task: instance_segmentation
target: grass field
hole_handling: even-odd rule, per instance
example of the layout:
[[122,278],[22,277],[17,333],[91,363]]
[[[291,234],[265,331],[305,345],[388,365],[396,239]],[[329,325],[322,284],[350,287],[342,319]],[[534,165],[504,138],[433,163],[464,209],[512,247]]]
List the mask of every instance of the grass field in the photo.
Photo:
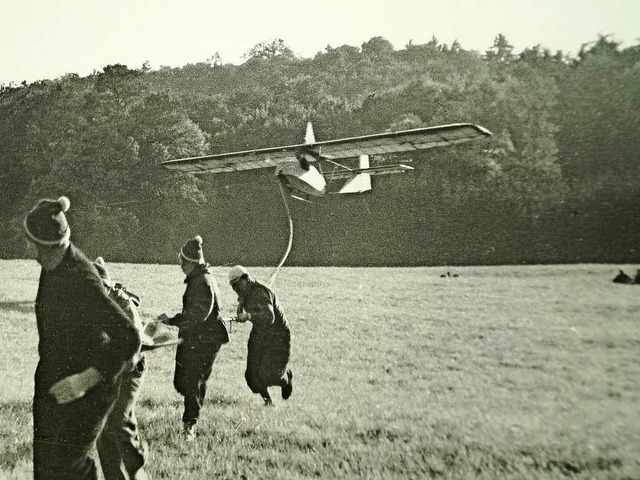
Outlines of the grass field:
[[[620,268],[635,274],[636,265],[575,265],[448,268],[461,277],[439,278],[446,268],[282,268],[274,286],[290,320],[294,336],[292,366],[296,376],[293,397],[285,403],[274,389],[275,407],[266,409],[243,381],[248,325],[236,325],[216,362],[197,439],[190,443],[179,435],[182,398],[172,389],[173,349],[148,353],[149,371],[138,410],[142,431],[150,446],[149,471],[153,478],[186,479],[409,478],[480,479],[640,479],[640,285],[620,285],[610,282]],[[33,307],[40,267],[32,260],[0,261],[1,362],[4,366],[0,403],[0,479],[31,479],[31,404],[38,344]],[[112,276],[143,297],[142,314],[151,317],[178,312],[184,285],[179,266],[112,264]],[[225,318],[235,311],[235,296],[226,283],[227,268],[217,269]],[[267,280],[271,268],[254,268],[257,278]]]

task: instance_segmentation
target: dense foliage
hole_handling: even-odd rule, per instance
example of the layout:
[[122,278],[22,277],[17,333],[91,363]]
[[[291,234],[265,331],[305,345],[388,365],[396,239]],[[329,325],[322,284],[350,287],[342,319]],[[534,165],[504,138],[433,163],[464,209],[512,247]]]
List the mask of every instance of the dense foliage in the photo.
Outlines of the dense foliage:
[[516,55],[505,37],[498,34],[492,47],[482,54],[436,41],[395,50],[385,38],[375,37],[360,46],[328,47],[313,58],[297,58],[281,40],[255,45],[242,65],[223,64],[217,55],[207,62],[157,70],[111,65],[87,77],[72,76],[0,88],[0,184],[6,200],[0,214],[0,259],[28,255],[21,223],[25,213],[39,198],[69,195],[74,240],[91,255],[102,255],[113,261],[173,263],[178,248],[190,235],[202,234],[208,259],[213,263],[275,264],[285,250],[289,227],[278,188],[272,176],[258,173],[193,177],[170,173],[158,165],[167,159],[300,142],[307,119],[313,122],[318,140],[447,123],[473,122],[493,131],[491,140],[422,152],[390,160],[413,161],[414,174],[376,178],[373,191],[357,197],[341,195],[291,206],[295,230],[290,265],[394,265],[610,262],[639,262],[640,210],[640,136],[640,45],[623,49],[605,36],[582,48],[576,58],[535,46]]

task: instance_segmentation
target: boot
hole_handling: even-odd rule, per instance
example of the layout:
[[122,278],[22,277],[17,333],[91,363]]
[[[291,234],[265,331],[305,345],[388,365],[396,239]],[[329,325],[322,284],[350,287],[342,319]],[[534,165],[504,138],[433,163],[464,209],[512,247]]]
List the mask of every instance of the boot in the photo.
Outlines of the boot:
[[196,438],[195,425],[190,423],[184,422],[183,425],[182,435],[186,437],[188,440],[192,440]]
[[286,371],[287,376],[287,380],[288,380],[286,384],[282,386],[282,392],[281,390],[282,397],[285,401],[286,400],[291,396],[293,389],[292,381],[293,375],[292,371],[290,369]]
[[268,391],[264,391],[266,392],[261,392],[260,394],[264,402],[265,407],[266,406],[270,406],[274,404],[273,403]]

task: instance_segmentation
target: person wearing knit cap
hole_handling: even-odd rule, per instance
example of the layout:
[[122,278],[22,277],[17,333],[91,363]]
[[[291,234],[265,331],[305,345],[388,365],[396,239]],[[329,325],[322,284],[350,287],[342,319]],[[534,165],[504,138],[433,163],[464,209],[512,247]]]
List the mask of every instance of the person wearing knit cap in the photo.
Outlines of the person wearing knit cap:
[[35,479],[98,479],[98,472],[94,454],[96,441],[117,395],[120,372],[140,347],[140,335],[133,321],[107,295],[96,267],[70,240],[71,231],[65,215],[71,204],[67,197],[61,197],[57,200],[43,199],[25,216],[24,227],[28,238],[37,248],[37,261],[42,266],[35,304],[35,310],[39,339],[38,351],[39,359],[34,379],[33,420],[33,462]]
[[185,275],[186,288],[182,300],[182,312],[172,317],[162,314],[157,318],[160,322],[179,327],[179,337],[183,341],[177,346],[175,363],[174,386],[179,394],[184,397],[183,432],[188,438],[195,438],[195,425],[199,418],[207,390],[207,382],[211,374],[214,361],[222,345],[229,341],[227,329],[220,315],[220,309],[218,287],[210,265],[205,262],[202,247],[203,240],[199,235],[185,243],[178,255],[182,271]]
[[267,389],[272,386],[281,386],[281,397],[286,400],[291,396],[293,389],[293,374],[289,366],[291,346],[291,334],[288,320],[274,292],[267,286],[252,278],[246,268],[240,265],[236,265],[229,271],[229,283],[238,296],[238,303],[236,321],[242,323],[248,321],[252,323],[252,327],[249,337],[247,349],[247,362],[245,377],[247,384],[253,393],[261,395],[265,405],[272,405],[272,400]]
[[[147,444],[141,437],[135,412],[135,405],[140,394],[146,368],[146,360],[140,348],[131,360],[125,367],[120,377],[118,395],[112,409],[108,415],[106,423],[97,441],[97,449],[103,473],[105,480],[143,480],[148,478],[144,468],[147,457]],[[132,318],[144,342],[146,337],[142,320],[138,311],[138,297],[130,294],[122,284],[113,282],[102,257],[97,257],[94,262],[108,295]]]

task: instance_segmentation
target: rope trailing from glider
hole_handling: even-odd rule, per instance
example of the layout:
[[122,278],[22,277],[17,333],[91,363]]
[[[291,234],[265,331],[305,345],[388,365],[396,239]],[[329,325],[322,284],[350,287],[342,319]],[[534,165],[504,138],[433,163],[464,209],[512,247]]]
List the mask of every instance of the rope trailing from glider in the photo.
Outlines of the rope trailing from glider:
[[289,236],[288,245],[286,250],[282,258],[277,266],[271,275],[269,281],[269,287],[272,286],[279,271],[281,267],[286,260],[290,252],[292,247],[293,235],[293,222],[288,202],[288,195],[281,181],[278,178],[278,183],[286,211],[288,219],[289,225]]

